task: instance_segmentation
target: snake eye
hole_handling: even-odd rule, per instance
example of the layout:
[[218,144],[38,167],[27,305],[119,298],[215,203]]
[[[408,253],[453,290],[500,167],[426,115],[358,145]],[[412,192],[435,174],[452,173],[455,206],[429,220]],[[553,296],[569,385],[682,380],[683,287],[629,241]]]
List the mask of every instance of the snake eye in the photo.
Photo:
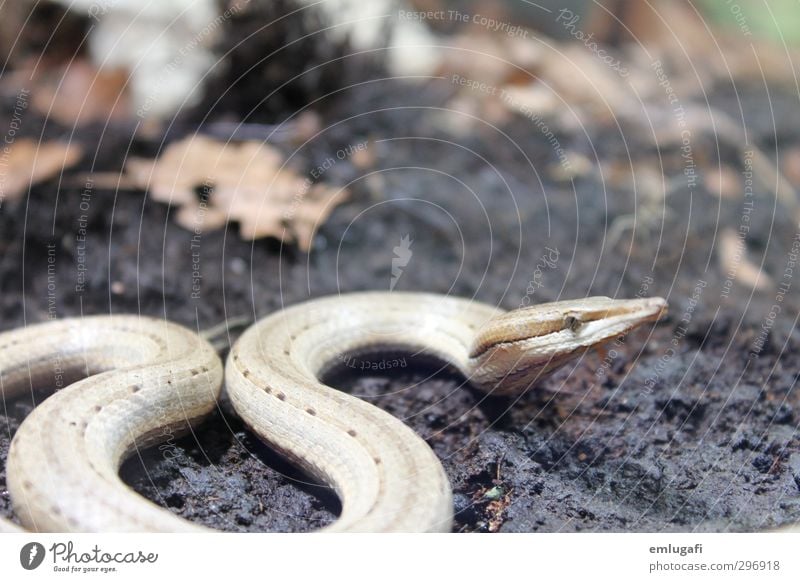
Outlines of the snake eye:
[[570,329],[573,333],[578,331],[578,329],[582,326],[583,322],[581,321],[580,317],[573,314],[565,316],[563,323],[563,330]]

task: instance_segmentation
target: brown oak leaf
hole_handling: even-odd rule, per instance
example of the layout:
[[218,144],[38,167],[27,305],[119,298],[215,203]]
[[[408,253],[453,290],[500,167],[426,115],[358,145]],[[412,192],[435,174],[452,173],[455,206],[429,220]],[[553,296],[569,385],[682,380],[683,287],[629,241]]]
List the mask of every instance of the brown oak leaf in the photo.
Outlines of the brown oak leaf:
[[31,185],[44,181],[56,176],[64,169],[73,166],[81,157],[83,152],[80,145],[56,141],[40,142],[27,138],[20,138],[9,144],[4,144],[0,149],[0,201],[4,198],[16,199],[23,195]]
[[348,192],[344,189],[313,182],[285,166],[282,154],[272,146],[259,142],[226,143],[204,136],[194,135],[169,145],[157,160],[131,159],[127,164],[127,172],[157,201],[179,206],[176,220],[183,227],[196,232],[216,229],[231,221],[239,223],[240,237],[249,240],[266,237],[274,237],[286,242],[296,243],[304,252],[310,249],[315,231],[329,216],[334,207],[348,198]]

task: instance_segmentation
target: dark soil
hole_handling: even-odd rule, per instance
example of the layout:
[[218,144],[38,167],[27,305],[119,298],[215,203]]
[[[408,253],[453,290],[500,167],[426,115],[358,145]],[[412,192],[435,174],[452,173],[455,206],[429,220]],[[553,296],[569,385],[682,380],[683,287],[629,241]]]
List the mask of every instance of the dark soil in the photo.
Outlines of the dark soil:
[[[381,173],[368,178],[345,159],[327,171],[325,181],[350,185],[354,195],[320,230],[309,255],[268,240],[242,242],[234,227],[202,236],[202,298],[192,299],[191,234],[175,224],[168,209],[140,192],[92,190],[89,211],[81,210],[81,171],[119,171],[125,155],[153,155],[156,145],[120,127],[82,128],[73,136],[90,154],[61,180],[35,186],[25,200],[0,206],[0,328],[7,329],[48,319],[49,289],[55,289],[55,316],[130,312],[163,316],[193,328],[208,328],[233,315],[260,318],[285,305],[333,293],[390,288],[392,248],[410,234],[414,254],[395,289],[451,293],[514,309],[527,295],[535,302],[592,295],[662,295],[671,303],[668,320],[569,366],[517,401],[482,397],[457,376],[416,361],[390,375],[340,374],[335,383],[403,419],[430,443],[445,465],[455,493],[457,531],[749,531],[800,520],[800,403],[795,387],[800,366],[797,290],[790,288],[773,323],[768,317],[777,289],[753,292],[734,281],[729,295],[715,247],[720,229],[741,224],[741,202],[712,195],[702,187],[677,189],[652,207],[623,184],[604,182],[596,169],[567,182],[553,170],[558,162],[546,138],[524,119],[494,132],[485,125],[455,137],[441,121],[450,114],[428,107],[441,107],[451,89],[443,80],[422,87],[385,80],[349,90],[324,104],[326,131],[293,155],[298,166],[310,168],[347,145],[370,140]],[[327,488],[310,483],[257,440],[223,402],[222,411],[177,443],[179,455],[168,462],[154,449],[127,461],[121,472],[126,482],[150,499],[193,521],[232,531],[306,531],[333,521],[339,503]],[[748,257],[780,283],[797,226],[766,191],[757,191],[748,240]],[[770,152],[776,137],[763,117],[764,90],[740,90],[751,141]],[[618,129],[596,127],[589,136],[603,163],[627,162]],[[800,134],[795,100],[772,94],[782,147]],[[0,420],[0,458],[4,459],[10,437],[31,408],[30,402],[6,402]],[[695,151],[742,169],[733,147],[696,134]],[[78,225],[86,213],[87,289],[76,293]],[[29,135],[48,139],[71,132],[31,116],[22,124]],[[623,136],[637,161],[653,161],[657,152],[633,131]],[[557,134],[563,148],[592,157],[587,135]],[[615,218],[635,213],[638,221],[615,242],[607,238]],[[680,151],[660,150],[667,172],[681,177]],[[547,247],[559,251],[556,267],[535,270]],[[732,97],[721,88],[710,100],[724,109]],[[55,245],[55,275],[48,281],[48,245]],[[10,515],[7,492],[0,486],[0,515]]]

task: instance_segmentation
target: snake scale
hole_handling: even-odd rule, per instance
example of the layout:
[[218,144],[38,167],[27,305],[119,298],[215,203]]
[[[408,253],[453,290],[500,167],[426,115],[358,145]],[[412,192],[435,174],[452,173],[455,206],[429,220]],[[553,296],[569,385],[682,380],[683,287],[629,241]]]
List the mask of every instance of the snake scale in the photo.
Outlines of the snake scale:
[[[423,353],[455,366],[472,385],[490,394],[517,395],[570,359],[662,316],[667,306],[662,298],[618,300],[601,297],[548,303],[507,312],[480,302],[434,294],[367,292],[317,299],[278,311],[249,327],[231,349],[224,371],[225,388],[237,413],[262,440],[315,478],[333,487],[343,504],[340,517],[323,531],[450,531],[453,514],[451,489],[441,464],[427,443],[397,418],[357,398],[325,385],[319,378],[347,356],[366,356],[388,351]],[[205,531],[203,527],[189,522],[137,495],[118,478],[119,466],[128,455],[195,426],[217,406],[223,381],[223,366],[212,346],[195,332],[162,320],[135,316],[97,316],[44,323],[0,334],[0,394],[4,400],[59,381],[66,384],[25,418],[12,441],[6,465],[7,483],[15,513],[25,528],[34,531]],[[0,519],[0,531],[19,529],[11,521]]]

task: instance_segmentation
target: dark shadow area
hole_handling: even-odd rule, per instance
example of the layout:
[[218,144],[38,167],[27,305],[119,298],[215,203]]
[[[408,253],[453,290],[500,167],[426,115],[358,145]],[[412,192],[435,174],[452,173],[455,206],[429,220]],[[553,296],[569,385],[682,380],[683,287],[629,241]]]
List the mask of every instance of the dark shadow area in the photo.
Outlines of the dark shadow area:
[[[514,398],[486,394],[472,385],[456,367],[434,356],[423,353],[411,353],[401,350],[373,350],[355,354],[343,355],[342,360],[330,364],[322,377],[322,381],[328,385],[349,393],[363,380],[376,380],[399,386],[408,385],[404,390],[414,391],[418,385],[431,381],[444,383],[466,392],[477,407],[494,429],[501,430],[508,425],[510,419],[508,413],[515,400]],[[435,405],[437,401],[448,397],[447,393],[439,393],[423,389],[421,397],[417,398],[422,404]],[[524,397],[539,401],[538,396],[532,396],[528,393]]]

